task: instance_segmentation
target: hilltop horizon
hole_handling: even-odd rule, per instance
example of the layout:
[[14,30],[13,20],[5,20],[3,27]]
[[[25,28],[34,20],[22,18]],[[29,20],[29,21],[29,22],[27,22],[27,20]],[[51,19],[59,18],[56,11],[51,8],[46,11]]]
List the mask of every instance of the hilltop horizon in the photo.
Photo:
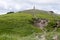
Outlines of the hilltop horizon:
[[[16,12],[14,13],[19,12],[23,11],[21,12],[26,11],[30,11],[28,10],[32,11],[33,13],[32,9],[33,11],[33,8],[29,9],[28,9],[17,11],[10,11],[3,13],[0,14],[1,15],[7,14],[9,12]],[[53,10],[47,10],[36,9],[35,7],[35,11],[45,11],[48,12]],[[56,14],[58,13],[56,13],[53,11],[55,15]],[[60,14],[59,13],[59,15],[60,15]]]

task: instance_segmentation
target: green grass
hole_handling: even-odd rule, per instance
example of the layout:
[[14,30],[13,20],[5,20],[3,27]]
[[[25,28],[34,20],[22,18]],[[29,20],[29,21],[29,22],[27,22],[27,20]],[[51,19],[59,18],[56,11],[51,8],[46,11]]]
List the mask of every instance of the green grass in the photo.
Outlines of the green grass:
[[[0,40],[40,40],[41,38],[41,36],[43,33],[38,33],[37,36],[40,36],[40,37],[37,38],[36,35],[36,33],[34,33],[28,36],[22,37],[18,36],[20,35],[12,34],[7,34],[5,33],[0,35]],[[47,37],[44,37],[48,40],[53,40],[53,38],[55,34],[55,33],[51,32],[48,32],[45,36]],[[58,35],[58,37],[60,37],[60,33],[57,33]],[[59,40],[60,40],[60,38],[58,38]]]
[[[32,25],[29,20],[32,20],[33,17],[31,13],[28,13],[28,12],[17,12],[18,13],[6,14],[6,15],[0,15],[0,40],[36,40],[36,39],[32,39],[35,38],[35,36],[33,36],[33,33],[42,33],[42,31],[38,27],[36,27],[34,25]],[[53,23],[49,23],[49,25],[48,25],[47,30],[49,30],[52,31],[53,30],[53,28],[51,28],[52,24],[54,24],[54,20],[56,17],[58,19],[60,18],[60,16],[56,16],[55,18],[52,17],[53,15],[49,15],[49,14],[47,14],[47,12],[37,12],[36,16],[40,18],[44,18],[50,20],[51,22],[53,22]],[[60,30],[59,28],[57,31],[60,32],[59,30]],[[52,29],[52,30],[51,30]]]
[[32,34],[34,32],[41,32],[39,31],[40,29],[35,27],[31,24],[30,24],[29,20],[31,20],[32,16],[29,14],[18,13],[16,14],[8,14],[0,16],[0,31],[3,32],[9,33],[10,32],[14,32],[20,34],[22,36],[26,36]]

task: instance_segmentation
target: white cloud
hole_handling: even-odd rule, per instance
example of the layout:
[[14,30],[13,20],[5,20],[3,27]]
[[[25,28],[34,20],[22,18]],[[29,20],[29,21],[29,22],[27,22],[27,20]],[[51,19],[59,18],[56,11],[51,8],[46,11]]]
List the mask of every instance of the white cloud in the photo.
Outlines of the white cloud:
[[60,0],[29,0],[27,1],[38,3],[60,3]]
[[[60,0],[0,0],[0,10],[3,10],[3,11],[0,11],[0,12],[7,12],[7,11],[19,11],[19,10],[25,10],[25,9],[29,9],[32,8],[33,5],[33,2],[36,6],[37,9],[41,9],[41,10],[52,10],[53,9],[53,11],[59,12],[60,13],[59,11],[60,9],[59,8],[60,8],[60,6],[57,6],[57,4],[60,5]],[[56,7],[57,6],[57,7]],[[57,10],[57,11],[56,10]]]
[[5,7],[3,8],[7,8],[8,5],[7,4],[5,1],[0,1],[0,6]]

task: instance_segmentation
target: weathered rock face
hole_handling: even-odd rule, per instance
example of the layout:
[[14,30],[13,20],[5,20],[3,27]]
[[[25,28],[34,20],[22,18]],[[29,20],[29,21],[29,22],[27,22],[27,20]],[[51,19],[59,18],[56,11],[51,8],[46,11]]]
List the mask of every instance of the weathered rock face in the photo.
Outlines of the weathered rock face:
[[34,25],[38,27],[43,28],[48,25],[48,20],[44,19],[34,18],[33,17]]

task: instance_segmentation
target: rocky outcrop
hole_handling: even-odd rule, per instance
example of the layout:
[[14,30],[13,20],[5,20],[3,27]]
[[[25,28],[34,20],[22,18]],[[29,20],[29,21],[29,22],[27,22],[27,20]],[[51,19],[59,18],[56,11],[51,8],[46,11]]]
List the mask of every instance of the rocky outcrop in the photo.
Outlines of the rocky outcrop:
[[33,22],[35,26],[42,28],[41,29],[48,25],[48,22],[50,22],[46,19],[34,18],[33,17]]

